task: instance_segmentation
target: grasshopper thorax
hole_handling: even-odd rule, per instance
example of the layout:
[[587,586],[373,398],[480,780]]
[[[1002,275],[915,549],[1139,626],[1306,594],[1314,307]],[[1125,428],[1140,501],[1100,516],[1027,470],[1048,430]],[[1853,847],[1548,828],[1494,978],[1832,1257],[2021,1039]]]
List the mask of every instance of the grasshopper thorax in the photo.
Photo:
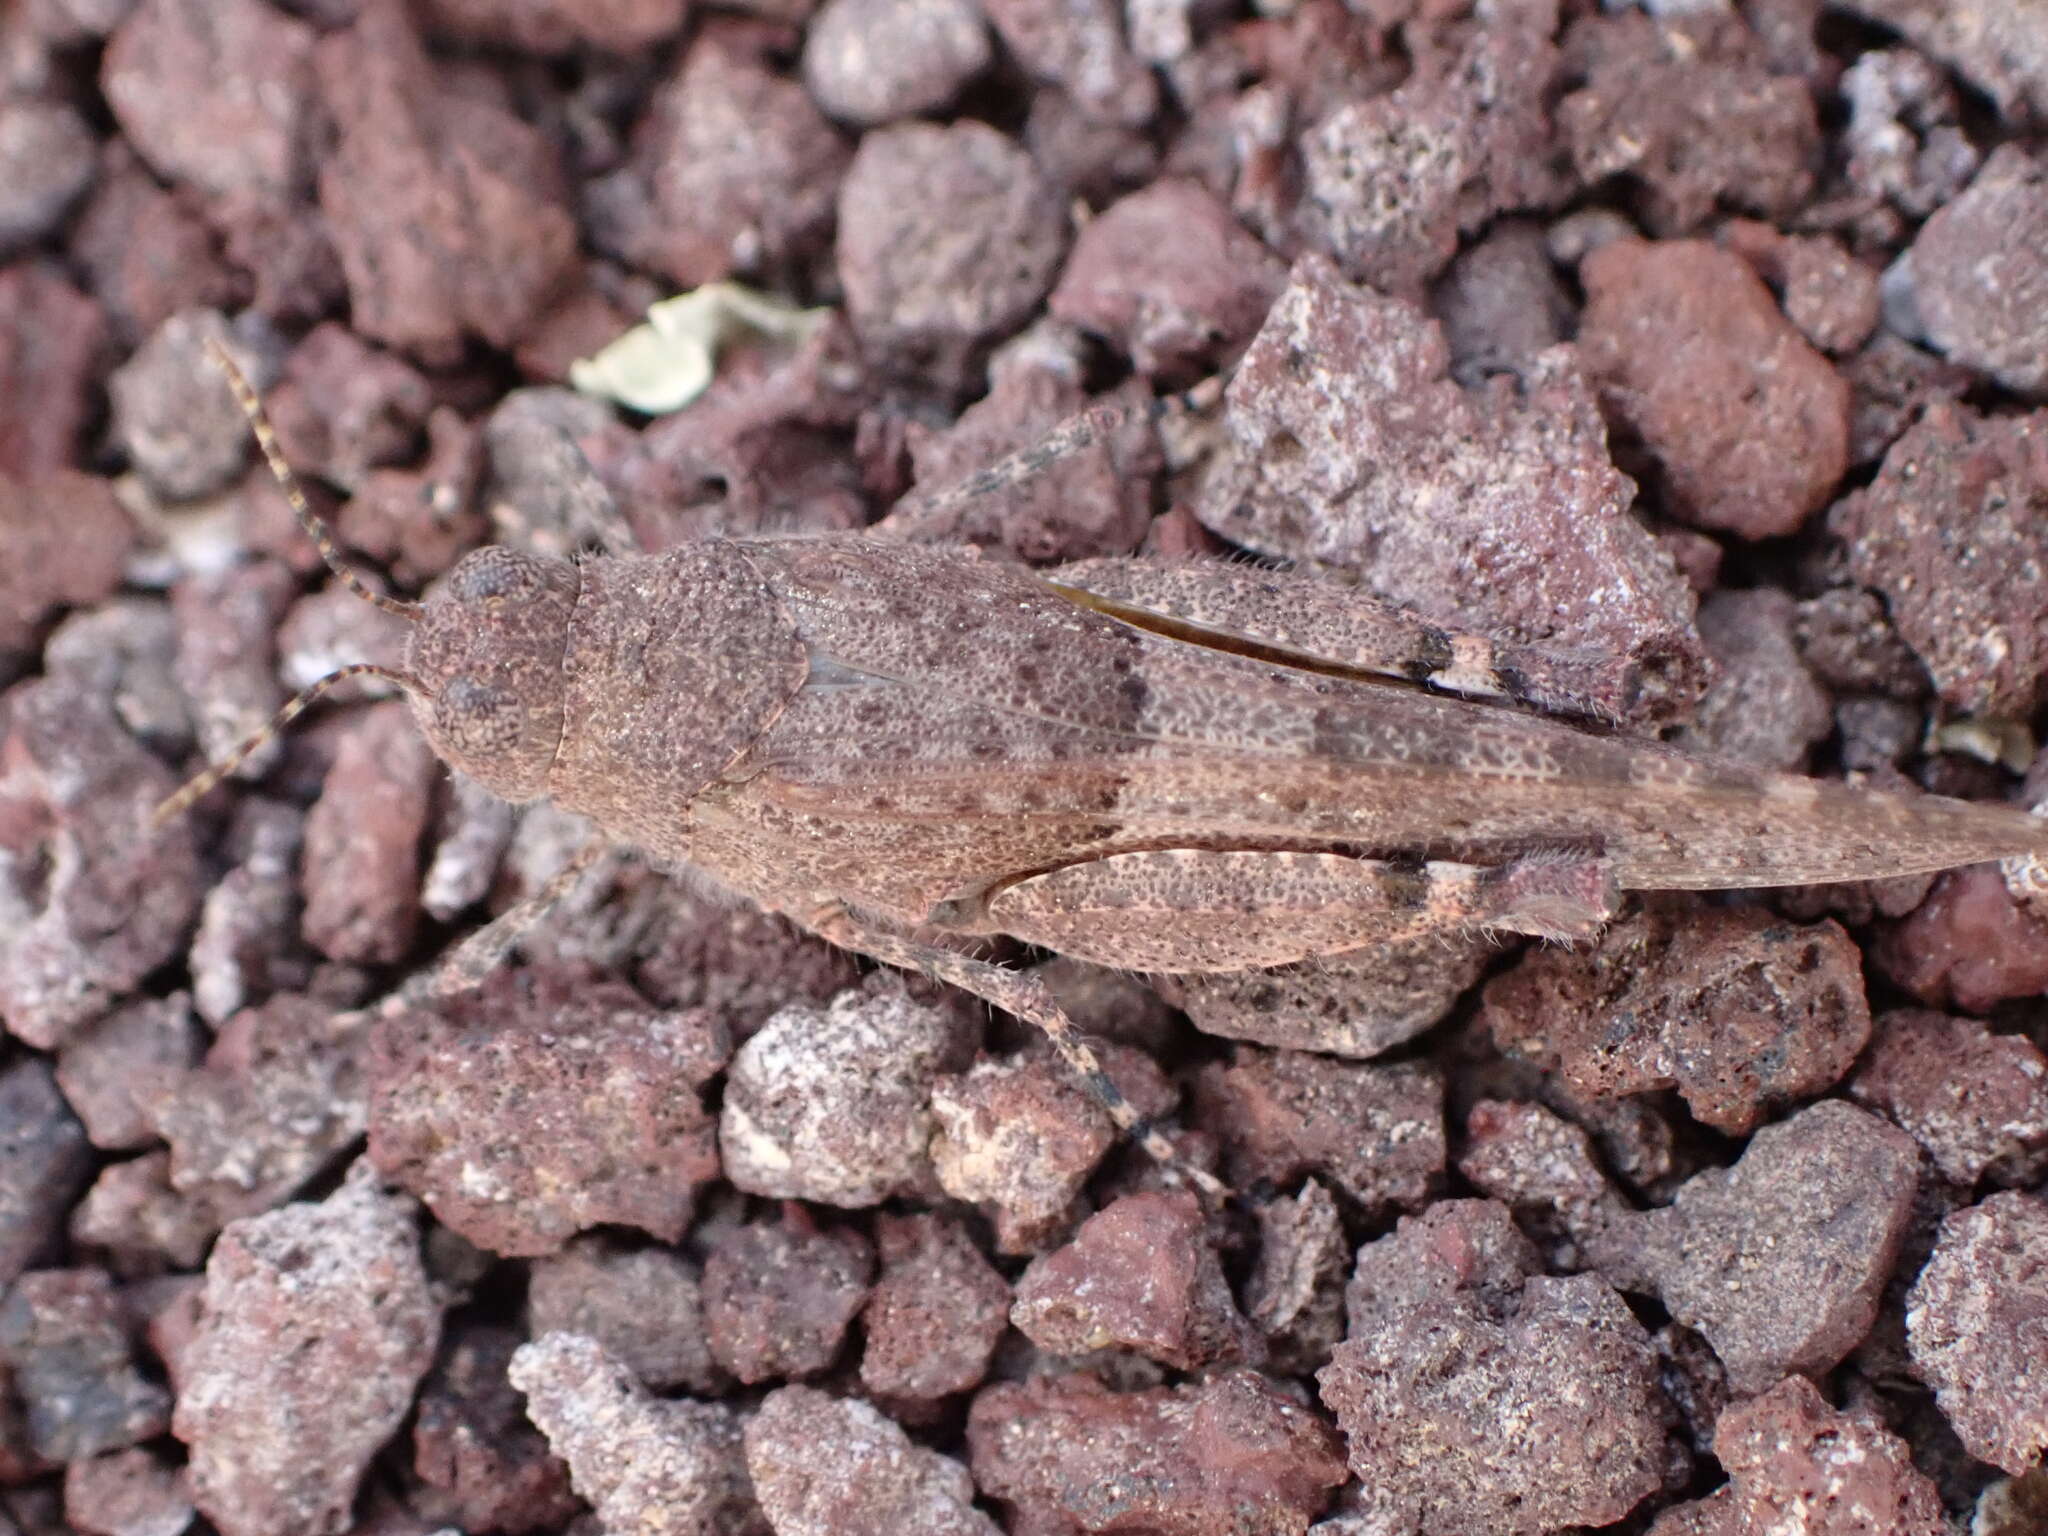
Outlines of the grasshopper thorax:
[[519,803],[544,796],[562,736],[565,692],[564,657],[580,583],[576,567],[570,561],[532,556],[491,546],[464,557],[421,605],[407,651],[411,703],[422,728],[437,755],[503,799]]

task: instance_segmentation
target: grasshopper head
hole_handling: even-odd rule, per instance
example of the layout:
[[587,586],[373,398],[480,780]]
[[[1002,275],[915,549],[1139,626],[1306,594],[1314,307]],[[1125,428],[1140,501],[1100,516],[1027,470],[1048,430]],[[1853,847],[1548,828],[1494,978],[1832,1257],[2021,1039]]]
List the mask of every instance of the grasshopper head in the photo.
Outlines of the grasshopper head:
[[407,669],[418,686],[409,694],[424,734],[439,756],[505,800],[523,802],[544,796],[563,730],[565,684],[563,664],[579,583],[576,567],[568,561],[530,556],[502,547],[488,547],[464,557],[420,607],[407,651]]

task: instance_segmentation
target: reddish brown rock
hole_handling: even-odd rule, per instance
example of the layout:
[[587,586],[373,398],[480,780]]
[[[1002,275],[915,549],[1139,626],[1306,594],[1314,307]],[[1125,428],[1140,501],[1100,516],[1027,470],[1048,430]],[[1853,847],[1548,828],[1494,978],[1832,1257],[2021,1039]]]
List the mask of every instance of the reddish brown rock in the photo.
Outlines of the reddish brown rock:
[[1709,1500],[1668,1510],[1651,1529],[1652,1536],[1740,1536],[1744,1532],[1795,1529],[1823,1536],[1941,1536],[1949,1530],[1935,1485],[1913,1465],[1906,1443],[1869,1417],[1834,1411],[1807,1378],[1796,1376],[1722,1414],[1714,1432],[1714,1450],[1732,1481]]
[[1496,953],[1488,940],[1430,937],[1352,956],[1338,955],[1310,964],[1267,970],[1154,978],[1154,988],[1206,1033],[1273,1046],[1355,1057],[1373,1057],[1420,1034],[1442,1020],[1485,971]]
[[1892,446],[1873,485],[1842,498],[1828,513],[1828,532],[1844,546],[1850,578],[1885,596],[1898,631],[1925,664],[1944,703],[1957,714],[2025,715],[2042,697],[2042,674],[2048,667],[2048,535],[2030,511],[2048,473],[2048,413],[1987,418],[1967,408],[1936,405]]
[[1010,1286],[974,1245],[962,1224],[940,1215],[921,1213],[907,1216],[879,1215],[875,1235],[882,1266],[862,1316],[865,1341],[860,1367],[861,1385],[879,1398],[924,1403],[976,1387],[984,1378],[996,1345],[1007,1329],[1011,1298]]
[[771,1393],[745,1428],[746,1466],[762,1510],[778,1536],[999,1536],[998,1526],[974,1505],[975,1486],[966,1469],[954,1460],[912,1443],[900,1427],[865,1402],[837,1399],[808,1387],[790,1386]]
[[1270,1201],[1256,1208],[1259,1232],[1256,1265],[1245,1284],[1245,1312],[1266,1338],[1269,1367],[1277,1373],[1307,1375],[1328,1362],[1330,1351],[1344,1333],[1343,1288],[1352,1258],[1335,1199],[1323,1185],[1310,1178],[1297,1196]]
[[303,813],[277,802],[250,797],[239,804],[226,856],[238,860],[206,894],[187,960],[193,977],[193,1000],[201,1016],[217,1027],[242,1008],[280,991],[304,990],[311,976],[311,954],[299,943],[297,862],[303,839]]
[[1724,204],[1780,221],[1808,200],[1821,147],[1814,103],[1804,81],[1772,73],[1756,36],[1737,14],[1709,9],[1654,18],[1634,9],[1575,22],[1565,38],[1566,71],[1583,83],[1558,103],[1558,126],[1582,182],[1591,183],[1626,174],[1642,190],[1642,215],[1654,234],[1671,237],[1696,229]]
[[1427,1065],[1369,1066],[1298,1051],[1271,1051],[1239,1046],[1227,1067],[1217,1063],[1204,1068],[1196,1090],[1197,1119],[1221,1136],[1227,1181],[1237,1190],[1259,1185],[1289,1189],[1305,1174],[1319,1174],[1377,1220],[1394,1207],[1414,1211],[1426,1204],[1444,1169],[1443,1082],[1436,1069]]
[[71,285],[54,263],[25,260],[0,269],[0,476],[29,481],[73,466],[82,433],[97,411],[93,388],[106,342],[106,320],[100,305]]
[[956,387],[968,381],[972,360],[988,344],[1018,329],[1048,290],[1065,250],[1069,217],[1055,189],[1041,177],[1021,148],[986,124],[963,120],[951,126],[900,124],[866,134],[844,178],[838,201],[837,258],[849,316],[864,347],[896,369],[919,369]]
[[9,555],[0,565],[0,657],[33,649],[47,620],[62,607],[95,603],[111,595],[121,582],[124,561],[134,540],[134,528],[104,480],[66,470],[21,483],[0,469],[0,543]]
[[280,1530],[344,1529],[362,1474],[410,1409],[415,1389],[433,1360],[441,1313],[420,1263],[413,1202],[381,1191],[367,1163],[358,1162],[340,1190],[321,1204],[295,1204],[229,1225],[211,1256],[195,1334],[179,1354],[173,1432],[190,1447],[193,1501],[225,1536],[259,1536]]
[[714,1126],[696,1091],[724,1065],[728,1046],[701,1013],[659,1014],[623,985],[592,981],[573,971],[499,969],[480,988],[431,1011],[416,1009],[377,1022],[371,1058],[370,1157],[386,1174],[421,1196],[439,1219],[481,1248],[510,1257],[554,1253],[576,1232],[607,1223],[633,1226],[673,1243],[689,1225],[697,1189],[718,1173]]
[[982,0],[984,9],[1010,54],[1037,80],[1058,88],[1089,119],[1136,125],[1150,120],[1158,105],[1157,83],[1145,63],[1133,55],[1126,40],[1121,7],[1112,0]]
[[63,1495],[64,1517],[71,1529],[85,1536],[182,1536],[195,1515],[182,1467],[171,1464],[163,1455],[138,1446],[71,1463],[65,1470]]
[[187,183],[211,197],[280,202],[301,188],[305,176],[311,80],[308,60],[316,35],[308,24],[257,0],[143,0],[110,39],[100,71],[100,87],[129,142],[162,177]]
[[591,217],[595,241],[631,263],[666,275],[680,288],[691,288],[740,273],[778,270],[813,253],[827,237],[849,149],[799,85],[776,71],[748,33],[709,25],[694,40],[678,73],[662,88],[635,133],[628,166],[593,185]]
[[1852,354],[1870,340],[1880,318],[1879,273],[1855,257],[1837,240],[1828,236],[1786,236],[1768,224],[1749,220],[1730,220],[1717,234],[1721,242],[1744,258],[1775,291],[1786,316],[1815,348],[1832,355]]
[[[927,432],[911,424],[906,435],[917,483],[891,513],[888,527],[924,541],[979,544],[1036,564],[1050,564],[1135,553],[1151,520],[1154,479],[1163,464],[1158,438],[1142,408],[1150,394],[1131,386],[1104,396],[1090,396],[1078,377],[1086,371],[1075,347],[1042,366],[1029,334],[991,360],[991,389],[944,432]],[[972,473],[1011,451],[1027,450],[1084,408],[1116,414],[1120,419],[1088,446],[1003,492],[952,505],[943,519],[926,514],[920,498],[947,492]]]
[[[931,1149],[938,1182],[956,1199],[987,1203],[992,1209],[1000,1252],[1030,1252],[1056,1235],[1081,1187],[1118,1138],[1106,1112],[1056,1056],[1041,1052],[978,1062],[965,1074],[941,1078],[933,1089],[932,1110],[938,1128]],[[1155,1115],[1171,1105],[1172,1093],[1148,1058],[1129,1050],[1113,1048],[1104,1053],[1112,1075],[1142,1114]]]
[[537,131],[494,103],[440,86],[400,0],[366,0],[355,25],[322,38],[313,54],[322,99],[339,126],[338,143],[319,168],[320,203],[332,229],[347,280],[352,324],[361,335],[437,366],[454,363],[469,335],[508,349],[539,319],[567,279],[576,259],[576,235],[549,146]]
[[1605,1098],[1676,1086],[1697,1119],[1730,1133],[1748,1132],[1773,1108],[1816,1094],[1843,1077],[1870,1036],[1870,1017],[1862,982],[1860,952],[1840,926],[1828,920],[1808,927],[1787,924],[1763,908],[1697,908],[1670,902],[1649,905],[1607,928],[1589,950],[1539,949],[1487,985],[1481,1017],[1501,1048],[1555,1068],[1578,1093]]
[[804,80],[814,100],[832,117],[864,128],[939,110],[953,101],[965,85],[987,67],[994,54],[982,8],[968,0],[826,0],[806,30],[802,65]]
[[715,1362],[744,1384],[817,1374],[833,1364],[848,1326],[860,1312],[869,1294],[874,1255],[868,1241],[851,1228],[820,1232],[798,1206],[789,1205],[780,1221],[760,1220],[723,1233],[704,1265],[703,1296],[707,1339]]
[[576,1492],[590,1504],[606,1530],[643,1532],[650,1536],[768,1536],[748,1479],[739,1415],[723,1404],[655,1399],[594,1341],[572,1334],[551,1334],[519,1349],[510,1368],[510,1383],[528,1398],[527,1413],[571,1470]]
[[1466,1144],[1457,1161],[1458,1171],[1481,1192],[1512,1207],[1521,1228],[1536,1239],[1553,1269],[1570,1272],[1587,1266],[1589,1254],[1599,1255],[1614,1228],[1630,1221],[1630,1208],[1601,1171],[1589,1133],[1540,1104],[1482,1099],[1473,1105],[1466,1118]]
[[1836,690],[1875,693],[1901,701],[1922,700],[1928,691],[1925,669],[1895,630],[1883,599],[1858,587],[1832,587],[1801,604],[1796,632],[1803,660],[1823,683]]
[[1983,1011],[2007,999],[2033,996],[2048,988],[2048,923],[2013,898],[1995,866],[1986,865],[1949,872],[1938,879],[1927,899],[1908,917],[1885,932],[1872,952],[1877,967],[1892,981],[1927,1006]]
[[1900,1009],[1879,1017],[1875,1042],[1847,1086],[1851,1097],[1890,1118],[1919,1142],[1946,1178],[1967,1188],[1986,1175],[1999,1184],[2026,1185],[2037,1181],[2048,1164],[2048,1057],[2024,1034],[1991,1034],[1981,1021],[1916,1009]]
[[340,1013],[305,996],[284,994],[229,1018],[213,1041],[202,1068],[164,1073],[143,1104],[148,1118],[172,1149],[170,1184],[183,1195],[212,1204],[222,1219],[266,1210],[288,1198],[364,1131],[366,1106],[361,1060],[365,1029],[361,1017]]
[[[356,493],[342,506],[335,520],[336,531],[348,545],[392,572],[394,579],[407,586],[420,586],[448,570],[460,557],[485,541],[486,519],[472,503],[481,469],[480,435],[462,415],[444,406],[433,408],[427,422],[425,456],[416,468],[375,468],[368,471]],[[380,611],[356,601],[357,610],[381,617]]]
[[51,1463],[70,1463],[132,1446],[162,1434],[169,1423],[170,1395],[140,1375],[133,1360],[129,1325],[120,1299],[106,1273],[95,1268],[34,1271],[17,1279],[0,1308],[0,1361],[11,1375],[11,1391],[24,1408],[28,1444],[35,1455]]
[[252,441],[249,427],[222,372],[211,360],[210,347],[224,348],[259,390],[274,377],[273,343],[258,323],[231,322],[218,311],[199,309],[178,312],[166,320],[108,380],[113,437],[155,495],[173,501],[197,499],[225,488],[240,475]]
[[1284,265],[1232,216],[1227,206],[1193,178],[1163,178],[1112,204],[1081,228],[1048,303],[1051,313],[1108,339],[1130,358],[1140,374],[1175,382],[1194,378],[1234,354],[1256,330],[1287,281]]
[[[1532,1249],[1504,1232],[1490,1240],[1496,1256],[1476,1267],[1458,1253],[1461,1207],[1483,1202],[1443,1202],[1424,1219],[1404,1218],[1395,1234],[1361,1250],[1351,1332],[1318,1376],[1323,1399],[1336,1413],[1348,1440],[1351,1469],[1365,1482],[1367,1506],[1392,1526],[1429,1535],[1477,1530],[1534,1533],[1619,1519],[1659,1486],[1665,1457],[1664,1407],[1651,1340],[1620,1297],[1595,1275],[1540,1276]],[[1414,1266],[1414,1273],[1382,1289],[1367,1278]],[[1483,1229],[1506,1225],[1505,1209],[1492,1205]]]
[[1908,1295],[1906,1326],[1912,1361],[1969,1453],[2019,1477],[2048,1451],[2048,1203],[2016,1192],[1999,1193],[1944,1220],[1933,1256]]
[[93,681],[68,672],[21,684],[0,699],[10,726],[0,742],[0,846],[15,869],[40,871],[31,887],[9,882],[10,918],[0,934],[0,1021],[18,1038],[41,1049],[53,1049],[80,1026],[100,1016],[175,952],[197,907],[197,873],[191,826],[181,821],[153,829],[150,813],[177,786],[170,772],[120,725],[105,694]]
[[1872,464],[1881,459],[1895,441],[1932,406],[1960,401],[1975,381],[1970,371],[1918,348],[1887,331],[1880,331],[1864,349],[1840,362],[1840,370],[1852,391],[1851,426],[1849,456],[1852,467]]
[[1676,1320],[1704,1335],[1726,1368],[1730,1385],[1739,1393],[1755,1393],[1788,1372],[1822,1373],[1837,1364],[1871,1329],[1881,1291],[1906,1234],[1919,1173],[1919,1152],[1907,1135],[1840,1101],[1824,1101],[1757,1132],[1735,1166],[1698,1175],[1683,1185],[1670,1205],[1648,1213],[1596,1263],[1621,1287],[1654,1291]]
[[752,1194],[857,1208],[935,1188],[927,1147],[932,1134],[931,1091],[942,1069],[963,1064],[967,1044],[953,1014],[912,1000],[898,978],[882,976],[859,990],[843,992],[823,1011],[796,1004],[774,1015],[736,1052],[728,1075],[720,1121],[720,1151],[728,1180]]
[[2038,396],[2048,392],[2048,318],[2048,260],[2042,249],[2048,238],[2048,168],[2016,145],[2007,144],[1994,151],[1968,189],[1929,218],[1905,257],[1913,311],[1930,344],[1950,360],[1989,375],[2012,390]]
[[[1412,307],[1343,282],[1325,260],[1304,259],[1232,378],[1225,404],[1230,459],[1208,474],[1195,511],[1212,532],[1264,554],[1361,568],[1371,589],[1462,630],[1478,622],[1529,639],[1544,637],[1615,659],[1617,694],[1628,692],[1618,674],[1633,667],[1636,716],[1662,719],[1687,708],[1703,680],[1701,654],[1690,627],[1693,598],[1668,557],[1627,512],[1631,490],[1607,457],[1600,415],[1568,351],[1545,352],[1521,381],[1502,379],[1469,394],[1450,380],[1443,333]],[[1490,572],[1482,591],[1469,578],[1478,567]]]
[[1829,363],[1798,334],[1750,266],[1734,254],[1702,241],[1615,241],[1592,253],[1580,267],[1588,298],[1579,336],[1581,352],[1609,415],[1655,458],[1670,511],[1690,523],[1754,539],[1790,533],[1830,498],[1847,465],[1849,389]]
[[444,1344],[442,1355],[423,1382],[412,1431],[413,1467],[423,1487],[414,1497],[421,1518],[471,1532],[505,1532],[510,1536],[559,1526],[577,1512],[577,1502],[570,1492],[568,1469],[550,1451],[540,1432],[527,1419],[520,1393],[507,1378],[507,1370],[522,1340],[512,1330],[472,1325],[459,1328]]
[[163,190],[124,140],[114,140],[102,155],[97,184],[75,220],[67,245],[72,260],[82,268],[123,348],[132,348],[179,310],[232,308],[241,286],[222,256],[218,239],[203,217],[194,193]]
[[307,817],[301,875],[305,906],[300,929],[307,942],[333,959],[363,964],[389,964],[407,956],[419,917],[419,848],[430,819],[432,787],[443,771],[420,732],[409,706],[392,700],[367,709],[344,738],[319,798]]
[[1051,1533],[1142,1530],[1165,1536],[1223,1536],[1247,1530],[1301,1531],[1323,1507],[1329,1490],[1346,1479],[1335,1435],[1321,1417],[1256,1373],[1235,1369],[1190,1385],[1116,1394],[1085,1373],[990,1386],[975,1398],[967,1429],[971,1468],[983,1493],[1009,1507],[1015,1530]]
[[1789,593],[1773,588],[1714,591],[1702,604],[1697,624],[1718,671],[1682,740],[1722,757],[1773,770],[1798,772],[1805,767],[1810,749],[1833,731],[1835,720],[1831,699],[1807,669],[1794,642],[1799,604]]
[[1259,1363],[1263,1357],[1262,1341],[1235,1305],[1198,1198],[1189,1192],[1126,1195],[1085,1221],[1071,1243],[1034,1260],[1019,1282],[1010,1320],[1032,1341],[1052,1353],[1074,1357],[1105,1348],[1129,1348],[1181,1370],[1192,1370],[1218,1364]]
[[74,1036],[58,1055],[56,1078],[95,1146],[105,1150],[132,1150],[150,1145],[157,1137],[147,1106],[161,1085],[161,1074],[196,1067],[205,1046],[205,1036],[192,1014],[189,997],[182,993],[166,998],[144,998],[123,1007]]
[[437,33],[472,45],[515,48],[528,52],[546,54],[568,53],[582,46],[630,56],[661,44],[679,30],[689,9],[688,0],[431,0],[424,6],[426,25]]
[[73,1244],[101,1255],[118,1275],[148,1275],[170,1270],[194,1270],[200,1266],[224,1219],[203,1191],[188,1197],[171,1187],[169,1151],[159,1150],[105,1167],[70,1214],[69,1235]]
[[265,403],[288,459],[301,475],[314,475],[342,489],[356,489],[372,469],[408,459],[434,400],[425,377],[401,358],[371,346],[339,323],[326,322],[315,327],[286,355],[277,384],[267,393]]
[[529,1334],[536,1339],[550,1333],[575,1333],[594,1340],[641,1384],[655,1391],[685,1390],[713,1395],[725,1381],[707,1345],[699,1266],[678,1254],[658,1247],[630,1247],[593,1234],[573,1240],[559,1253],[536,1260],[529,1270],[526,1317]]

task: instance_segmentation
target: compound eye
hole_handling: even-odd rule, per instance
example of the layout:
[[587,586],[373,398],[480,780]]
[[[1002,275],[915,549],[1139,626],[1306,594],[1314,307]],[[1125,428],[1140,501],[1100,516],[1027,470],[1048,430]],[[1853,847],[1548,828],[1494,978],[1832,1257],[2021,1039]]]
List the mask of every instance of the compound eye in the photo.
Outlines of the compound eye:
[[453,755],[479,761],[506,754],[519,744],[526,712],[516,697],[506,690],[467,676],[459,676],[446,683],[432,701],[436,729]]
[[496,549],[479,552],[465,560],[450,574],[449,589],[456,599],[463,602],[492,602],[531,595],[542,586],[540,578],[527,561],[511,551]]

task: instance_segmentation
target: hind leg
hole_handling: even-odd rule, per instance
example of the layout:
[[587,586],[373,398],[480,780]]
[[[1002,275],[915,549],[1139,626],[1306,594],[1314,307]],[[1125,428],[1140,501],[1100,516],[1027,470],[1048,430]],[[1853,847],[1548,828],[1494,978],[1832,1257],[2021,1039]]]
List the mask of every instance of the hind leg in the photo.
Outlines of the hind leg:
[[1565,940],[1591,937],[1613,914],[1618,897],[1610,866],[1599,858],[1573,854],[1529,855],[1492,867],[1442,862],[1405,866],[1332,854],[1163,849],[1115,855],[1037,875],[1002,890],[988,902],[989,919],[1000,931],[1073,957],[1122,968],[1172,973],[1228,972],[1276,967],[1424,934],[1500,930]]

